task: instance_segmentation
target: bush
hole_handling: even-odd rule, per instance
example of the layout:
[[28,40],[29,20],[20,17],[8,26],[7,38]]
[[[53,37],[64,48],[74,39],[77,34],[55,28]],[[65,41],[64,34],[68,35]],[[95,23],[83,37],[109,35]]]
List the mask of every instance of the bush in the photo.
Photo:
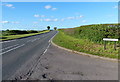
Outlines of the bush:
[[[74,37],[79,38],[87,39],[93,42],[98,43],[103,43],[103,38],[116,38],[120,39],[120,37],[118,35],[120,34],[118,30],[120,29],[116,26],[118,24],[101,24],[99,25],[88,25],[75,28],[65,29],[64,31],[65,33]],[[114,25],[114,27],[110,27],[110,25]]]
[[31,33],[38,33],[38,31],[33,30],[29,30],[26,32]]

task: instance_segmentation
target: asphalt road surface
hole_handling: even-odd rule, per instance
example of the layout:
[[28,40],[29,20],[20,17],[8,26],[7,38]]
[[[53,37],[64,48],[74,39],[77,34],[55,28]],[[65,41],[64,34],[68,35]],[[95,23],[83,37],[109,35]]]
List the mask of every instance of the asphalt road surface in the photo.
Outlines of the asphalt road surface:
[[[59,48],[51,44],[46,53],[41,58],[38,65],[37,66],[32,74],[29,78],[29,79],[36,80],[34,79],[43,80],[61,80],[118,80],[118,62],[115,62],[101,59],[85,56],[73,53],[70,52]],[[117,81],[112,81],[115,82]]]
[[119,63],[106,60],[99,59],[93,58],[86,56],[80,55],[73,53],[67,51],[56,47],[49,42],[52,37],[58,32],[56,31],[51,31],[51,32],[30,37],[26,38],[13,40],[11,41],[3,42],[2,45],[2,57],[3,61],[2,68],[2,79],[5,80],[9,79],[18,80],[51,80],[49,79],[56,80],[118,80],[118,64]]
[[[37,58],[38,55],[40,57],[45,51],[49,44],[49,40],[58,32],[56,31],[51,31],[51,32],[38,35],[26,38],[19,39],[8,41],[2,42],[2,49],[0,51],[2,51],[2,77],[3,80],[11,79],[12,76],[20,69],[23,68],[21,67],[25,65],[24,64],[28,65],[28,64],[25,63],[29,61],[33,59],[32,58],[36,56],[36,58]],[[28,67],[27,69],[30,69],[29,65]],[[12,79],[16,79],[17,78],[12,78]],[[25,71],[25,66],[24,69]],[[36,60],[38,59],[36,59],[34,59]]]

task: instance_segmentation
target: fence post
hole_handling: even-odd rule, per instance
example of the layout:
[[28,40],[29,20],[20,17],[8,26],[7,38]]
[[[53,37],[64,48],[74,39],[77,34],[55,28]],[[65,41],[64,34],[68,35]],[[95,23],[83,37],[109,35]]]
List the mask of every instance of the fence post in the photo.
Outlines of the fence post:
[[104,41],[104,50],[106,50],[106,41]]
[[116,41],[114,44],[114,48],[116,51]]

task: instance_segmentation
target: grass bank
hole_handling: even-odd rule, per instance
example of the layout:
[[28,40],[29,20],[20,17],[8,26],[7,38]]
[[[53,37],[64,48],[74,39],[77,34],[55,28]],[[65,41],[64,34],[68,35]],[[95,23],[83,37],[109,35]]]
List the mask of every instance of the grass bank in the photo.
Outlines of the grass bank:
[[44,31],[36,33],[24,34],[12,35],[7,35],[6,37],[4,34],[0,40],[3,41],[16,39],[26,37],[36,35],[43,33],[49,32],[49,30],[45,30],[47,31]]
[[118,48],[117,46],[117,50],[114,50],[113,44],[109,44],[108,42],[107,47],[107,48],[108,49],[104,50],[104,44],[101,44],[93,42],[88,39],[78,38],[71,36],[65,33],[65,31],[61,30],[59,30],[59,32],[53,40],[54,43],[60,46],[73,50],[81,52],[85,52],[86,53],[100,56],[112,58],[118,58]]

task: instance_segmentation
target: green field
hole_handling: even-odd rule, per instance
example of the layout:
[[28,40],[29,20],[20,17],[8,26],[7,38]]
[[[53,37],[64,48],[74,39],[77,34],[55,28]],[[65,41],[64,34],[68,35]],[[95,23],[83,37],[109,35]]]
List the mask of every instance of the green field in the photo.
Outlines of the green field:
[[47,31],[43,31],[35,33],[23,34],[10,35],[1,35],[1,39],[0,40],[4,41],[5,40],[10,40],[20,38],[31,36],[43,33],[49,32],[49,30],[45,30]]
[[[116,27],[108,27],[108,24],[104,24],[99,25],[88,25],[74,28],[66,29],[60,29],[58,34],[57,35],[53,40],[54,43],[60,46],[73,50],[81,52],[83,52],[91,54],[105,57],[114,58],[118,58],[118,54],[119,46],[117,41],[117,50],[114,50],[114,42],[107,42],[107,48],[108,49],[104,50],[104,41],[101,39],[106,38],[119,38],[118,33],[119,35],[118,28]],[[115,25],[117,24],[112,24]]]

